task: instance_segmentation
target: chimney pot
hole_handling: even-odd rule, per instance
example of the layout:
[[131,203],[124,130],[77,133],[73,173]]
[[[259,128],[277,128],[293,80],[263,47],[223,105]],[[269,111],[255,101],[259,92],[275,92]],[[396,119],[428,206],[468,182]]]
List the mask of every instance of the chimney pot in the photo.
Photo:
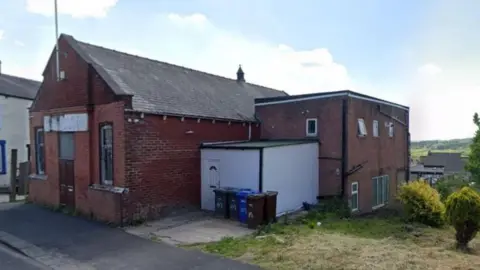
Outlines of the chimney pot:
[[240,82],[245,82],[245,75],[242,69],[241,65],[239,65],[239,68],[237,72],[237,81]]

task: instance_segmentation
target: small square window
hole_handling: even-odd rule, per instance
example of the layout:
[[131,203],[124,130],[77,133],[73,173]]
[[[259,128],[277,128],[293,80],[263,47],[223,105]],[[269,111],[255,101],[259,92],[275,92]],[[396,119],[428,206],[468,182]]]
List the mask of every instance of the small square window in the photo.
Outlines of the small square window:
[[359,201],[358,194],[358,182],[353,182],[351,185],[351,210],[353,211],[357,211],[359,207],[358,206],[358,199]]
[[389,137],[393,137],[394,135],[394,125],[391,121],[388,126],[389,132]]
[[379,122],[376,120],[374,120],[373,123],[373,137],[378,137],[379,135]]
[[362,137],[367,135],[367,131],[364,120],[363,118],[359,118],[358,121],[358,136],[362,136]]
[[306,135],[309,136],[317,136],[318,133],[317,128],[317,119],[315,118],[310,118],[306,120]]

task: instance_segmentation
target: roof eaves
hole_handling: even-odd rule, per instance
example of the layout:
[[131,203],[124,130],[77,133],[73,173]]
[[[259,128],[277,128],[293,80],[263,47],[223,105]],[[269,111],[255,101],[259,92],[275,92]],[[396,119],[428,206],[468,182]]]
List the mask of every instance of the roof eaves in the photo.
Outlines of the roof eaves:
[[218,121],[229,122],[245,122],[254,124],[258,124],[260,123],[257,119],[253,118],[236,119],[228,118],[224,118],[208,116],[196,115],[182,114],[178,114],[166,112],[156,112],[144,110],[132,109],[127,108],[123,110],[126,112],[137,113],[141,113],[155,115],[161,116],[182,117],[198,119],[214,120]]
[[299,95],[278,97],[268,98],[263,98],[255,99],[255,106],[260,106],[271,105],[275,104],[288,103],[302,101],[325,98],[335,97],[346,96],[363,100],[371,101],[377,103],[381,103],[399,108],[405,110],[409,111],[409,107],[374,97],[362,94],[348,90],[339,90],[341,91],[336,91],[317,93]]

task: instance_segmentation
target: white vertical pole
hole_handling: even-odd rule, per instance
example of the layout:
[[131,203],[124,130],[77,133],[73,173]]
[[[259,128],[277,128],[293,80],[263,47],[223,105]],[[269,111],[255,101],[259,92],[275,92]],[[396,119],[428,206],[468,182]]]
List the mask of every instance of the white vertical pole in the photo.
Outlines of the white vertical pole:
[[55,18],[55,28],[56,46],[56,50],[55,48],[56,54],[56,71],[57,81],[61,80],[60,79],[60,74],[59,59],[59,55],[58,30],[58,17],[57,4],[57,0],[54,0],[54,6],[55,10],[54,14]]

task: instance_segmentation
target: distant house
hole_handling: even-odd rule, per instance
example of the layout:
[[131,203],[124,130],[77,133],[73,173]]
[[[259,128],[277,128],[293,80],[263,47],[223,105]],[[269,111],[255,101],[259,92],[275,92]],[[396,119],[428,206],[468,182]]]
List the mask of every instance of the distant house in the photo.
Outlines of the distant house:
[[18,149],[18,162],[27,161],[29,156],[28,146],[30,142],[29,131],[29,115],[28,110],[35,96],[40,85],[39,82],[6,74],[2,74],[0,68],[0,188],[5,188],[9,186],[10,180],[10,152],[11,149]]
[[410,180],[417,180],[421,178],[433,183],[440,178],[444,176],[444,168],[443,166],[435,167],[426,167],[422,164],[416,164],[410,167],[410,173],[411,175]]
[[461,173],[465,172],[466,159],[461,157],[461,153],[453,153],[433,152],[429,152],[427,156],[422,156],[420,159],[420,164],[422,164],[424,168],[443,168],[444,174],[447,175],[457,173]]

